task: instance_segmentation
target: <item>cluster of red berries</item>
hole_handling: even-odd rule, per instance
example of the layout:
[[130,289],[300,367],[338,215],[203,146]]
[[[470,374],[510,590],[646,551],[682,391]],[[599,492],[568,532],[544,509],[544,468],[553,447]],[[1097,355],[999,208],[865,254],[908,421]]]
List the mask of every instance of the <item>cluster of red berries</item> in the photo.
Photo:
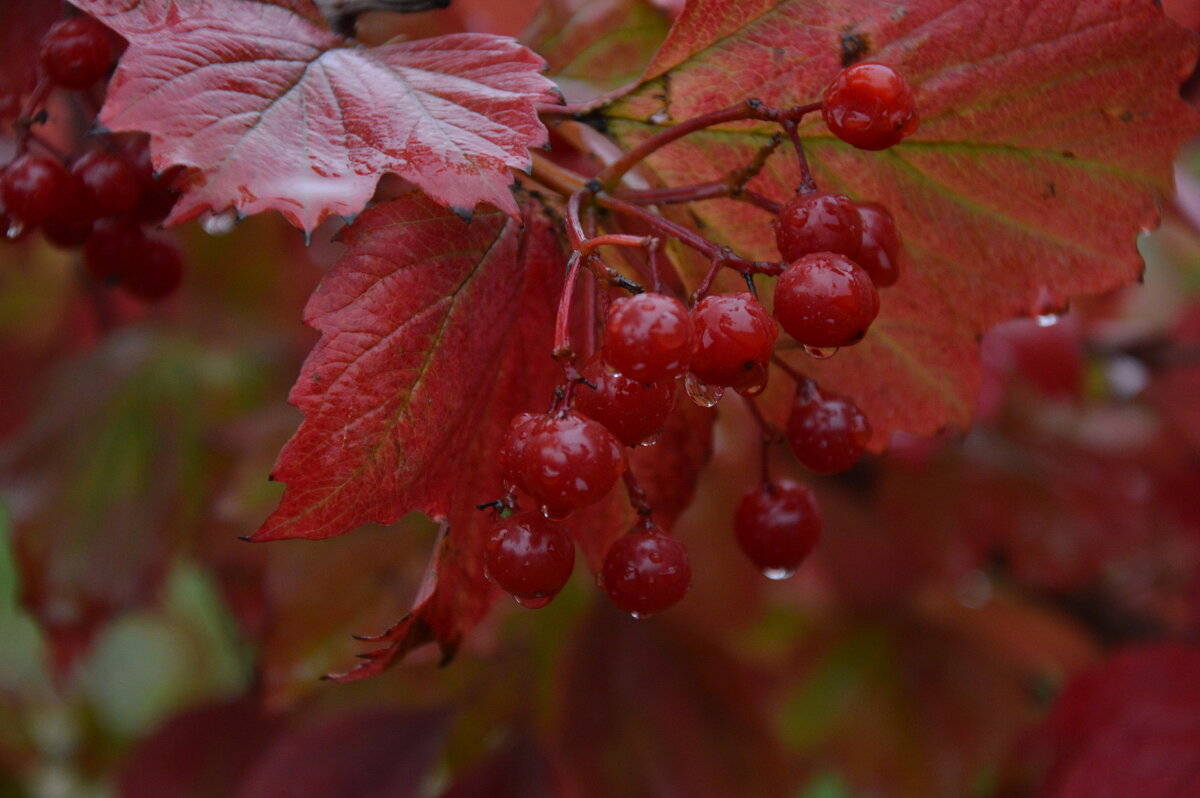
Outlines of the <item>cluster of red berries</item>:
[[[801,344],[813,349],[839,348],[861,340],[880,309],[877,289],[889,286],[898,281],[900,240],[891,213],[876,203],[855,203],[846,195],[804,189],[783,206],[773,224],[777,246],[788,266],[778,280],[775,295],[775,316],[785,331]],[[892,146],[915,129],[917,122],[914,93],[896,70],[882,64],[864,63],[844,69],[825,92],[821,111],[829,129],[840,138],[861,149],[878,150]]]
[[[711,407],[730,388],[751,399],[765,389],[777,338],[777,325],[816,355],[861,341],[879,311],[878,290],[898,280],[900,240],[890,213],[884,207],[809,188],[805,189],[783,206],[773,223],[777,246],[786,263],[775,286],[774,319],[751,292],[704,296],[690,308],[677,298],[655,292],[618,298],[609,305],[601,351],[584,365],[577,380],[550,414],[523,413],[512,420],[500,453],[508,507],[515,507],[517,494],[529,497],[541,511],[523,510],[497,520],[484,554],[488,577],[527,606],[544,606],[564,586],[574,567],[574,544],[562,521],[572,512],[601,501],[628,468],[622,447],[652,443],[674,406],[678,378],[683,378],[693,401]],[[771,579],[789,577],[814,548],[821,533],[821,517],[811,488],[789,479],[773,480],[765,479],[741,497],[734,517],[734,534],[745,555]],[[661,611],[682,599],[692,580],[686,548],[647,517],[611,546],[596,580],[617,607],[640,618]],[[822,109],[828,127],[843,140],[863,149],[884,149],[911,133],[917,123],[912,91],[896,72],[880,64],[861,64],[844,70],[825,92]],[[854,466],[872,436],[866,417],[849,399],[828,392],[788,369],[797,379],[797,390],[784,435],[798,462],[817,474],[835,474]]]
[[[134,296],[153,301],[173,293],[183,278],[183,262],[179,251],[167,241],[147,236],[143,227],[165,219],[176,199],[164,180],[155,178],[145,136],[91,136],[87,148],[69,158],[25,151],[0,170],[0,238],[17,241],[38,228],[49,242],[63,248],[83,247],[83,263],[89,275],[102,285],[119,285]],[[39,63],[44,82],[65,91],[85,91],[107,76],[113,61],[112,42],[106,28],[87,15],[78,15],[55,23],[42,39]],[[25,137],[24,144],[37,143]]]
[[[573,550],[567,530],[556,521],[605,497],[628,467],[622,447],[652,443],[675,405],[677,379],[685,373],[709,385],[755,393],[765,386],[767,368],[777,334],[773,320],[750,294],[709,296],[690,312],[680,300],[662,294],[646,293],[614,300],[608,313],[603,350],[583,367],[570,409],[546,414],[522,413],[512,421],[500,453],[507,491],[531,497],[542,513],[521,513],[499,520],[485,554],[488,575],[527,606],[544,604],[563,587],[573,567]],[[617,607],[641,617],[659,612],[680,600],[690,585],[691,574],[685,546],[647,519],[614,543],[608,551],[598,581]]]

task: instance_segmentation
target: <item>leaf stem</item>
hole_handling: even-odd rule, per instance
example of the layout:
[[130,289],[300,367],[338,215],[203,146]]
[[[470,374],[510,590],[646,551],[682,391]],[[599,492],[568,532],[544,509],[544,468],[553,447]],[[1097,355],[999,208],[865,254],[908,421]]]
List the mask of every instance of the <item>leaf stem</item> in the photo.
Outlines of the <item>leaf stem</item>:
[[801,174],[801,182],[797,193],[811,193],[817,191],[817,186],[806,157],[804,146],[797,132],[797,124],[792,121],[785,121],[782,125],[785,132],[792,142],[796,153]]
[[640,518],[640,526],[646,529],[653,527],[652,510],[646,492],[634,474],[631,468],[627,467],[624,473],[623,478],[631,505]]
[[652,236],[638,236],[627,234],[607,234],[589,238],[582,242],[577,249],[583,256],[590,256],[598,247],[608,245],[650,249],[652,243],[658,240]]
[[595,178],[604,190],[611,191],[617,186],[625,174],[650,155],[668,144],[694,132],[721,124],[749,120],[768,121],[782,124],[789,121],[795,123],[807,114],[820,109],[820,102],[786,109],[773,108],[765,105],[755,97],[723,109],[697,116],[665,129],[642,142],[600,171]]
[[760,429],[761,444],[760,459],[761,480],[762,484],[769,487],[773,485],[769,471],[769,456],[768,447],[781,439],[779,432],[771,425],[763,415],[755,400],[749,397],[742,396],[743,400],[751,415]]
[[712,261],[744,273],[779,275],[786,266],[781,263],[749,260],[737,254],[727,246],[718,244],[684,226],[658,215],[639,206],[610,195],[600,194],[596,198],[597,204],[614,211],[637,219],[661,235],[674,238]]
[[43,76],[38,79],[34,89],[29,96],[14,126],[16,130],[16,151],[17,157],[26,153],[30,138],[36,138],[38,142],[57,155],[61,155],[56,149],[45,144],[43,140],[32,132],[33,125],[46,122],[45,111],[41,110],[53,89],[53,85],[47,77]]
[[578,250],[572,252],[568,262],[566,278],[560,296],[556,316],[553,356],[567,367],[574,359],[570,337],[570,313],[574,290],[581,264],[584,258]]

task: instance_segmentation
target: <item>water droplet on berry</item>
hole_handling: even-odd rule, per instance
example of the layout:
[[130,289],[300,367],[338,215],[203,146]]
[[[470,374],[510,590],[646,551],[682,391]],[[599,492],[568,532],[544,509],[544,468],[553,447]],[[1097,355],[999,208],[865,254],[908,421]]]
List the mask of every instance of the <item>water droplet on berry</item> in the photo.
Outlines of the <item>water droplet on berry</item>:
[[663,430],[661,428],[650,436],[643,440],[638,445],[641,447],[649,447],[655,445],[662,438]]
[[237,217],[235,212],[231,209],[218,213],[206,213],[200,220],[201,227],[211,236],[224,236],[230,234],[237,225]]
[[650,614],[637,612],[629,612],[630,617],[637,620],[643,620],[649,617]]
[[813,358],[819,360],[823,360],[831,358],[839,351],[839,347],[817,347],[806,345],[803,348],[808,355]]
[[649,117],[649,121],[654,124],[659,125],[665,124],[670,120],[670,116],[667,112],[659,110],[661,111],[656,112]]
[[724,395],[724,387],[716,386],[705,383],[696,378],[694,374],[688,372],[684,381],[685,390],[690,399],[699,406],[710,408],[716,405]]
[[745,397],[750,398],[756,397],[764,392],[768,384],[768,371],[765,367],[759,366],[753,380],[736,388],[737,393]]
[[1058,313],[1046,313],[1035,316],[1035,321],[1039,327],[1048,327],[1056,325],[1060,321],[1061,317]]
[[25,230],[24,225],[20,222],[14,221],[9,227],[6,232],[6,236],[11,240],[15,240],[21,237]]
[[765,577],[771,580],[778,581],[785,580],[793,576],[797,570],[796,568],[765,568],[762,572]]
[[563,510],[552,508],[547,505],[541,505],[539,509],[542,515],[548,519],[555,521],[562,521],[566,519],[570,516],[570,509]]
[[551,596],[532,596],[528,597],[514,596],[514,600],[523,607],[530,609],[539,609],[549,604],[553,597]]

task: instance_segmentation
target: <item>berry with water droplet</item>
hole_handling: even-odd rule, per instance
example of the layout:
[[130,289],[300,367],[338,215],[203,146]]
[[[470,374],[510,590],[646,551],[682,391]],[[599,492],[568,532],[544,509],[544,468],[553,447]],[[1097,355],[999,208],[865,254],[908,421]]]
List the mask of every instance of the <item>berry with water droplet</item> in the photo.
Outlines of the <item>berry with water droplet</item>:
[[687,309],[678,299],[657,293],[645,293],[617,299],[610,308],[606,322],[603,356],[606,361],[625,376],[647,383],[653,383],[682,373],[686,370],[694,348],[692,328]]
[[48,220],[65,207],[71,207],[75,199],[72,190],[75,184],[70,174],[57,160],[42,155],[26,154],[13,161],[0,178],[0,200],[10,218],[28,230]]
[[862,243],[857,253],[852,254],[854,262],[866,271],[877,288],[892,286],[899,279],[899,257],[901,240],[890,212],[884,207],[876,203],[858,203],[857,209],[862,222]]
[[786,434],[789,444],[798,461],[813,472],[826,475],[842,472],[852,467],[860,458],[871,438],[872,432],[866,417],[858,407],[847,398],[820,390],[813,381],[807,381],[799,386],[787,425]]
[[890,66],[867,62],[854,65],[843,70],[825,90],[822,105],[822,115],[829,129],[839,138],[860,149],[879,150],[891,147],[915,131],[919,122],[913,90],[902,76]]
[[499,457],[505,490],[511,492],[518,490],[525,491],[521,469],[523,461],[523,451],[535,428],[544,415],[526,412],[516,416],[511,420],[500,448]]
[[691,570],[686,548],[681,542],[667,535],[656,526],[647,530],[636,529],[615,541],[608,550],[597,580],[615,606],[640,618],[661,612],[677,603],[687,592],[691,583]]
[[697,344],[689,369],[700,382],[713,386],[760,390],[778,333],[775,323],[750,293],[707,296],[693,308],[692,318]]
[[525,607],[538,608],[549,602],[567,582],[573,569],[575,556],[573,541],[565,528],[535,512],[525,511],[497,520],[485,546],[485,572],[489,579],[518,599]]
[[572,511],[596,502],[605,496],[625,470],[626,462],[620,443],[603,425],[581,414],[563,416],[543,416],[531,425],[527,439],[519,447],[516,463],[519,475],[517,484],[555,517],[564,517]]
[[846,195],[824,192],[812,192],[797,195],[786,203],[772,223],[778,248],[785,261],[794,261],[806,255],[818,252],[832,252],[851,256],[860,248],[862,237],[860,217],[853,202]]
[[776,284],[774,315],[786,332],[801,344],[814,347],[840,347],[850,345],[862,339],[879,310],[878,293],[868,274],[847,257],[834,253],[815,253],[795,261],[782,274]]
[[674,405],[676,392],[674,379],[670,378],[651,384],[646,384],[610,370],[600,358],[594,356],[584,367],[581,373],[587,383],[577,386],[574,396],[575,407],[586,416],[601,423],[626,446],[635,446],[657,434],[662,428]]
[[737,507],[734,522],[735,535],[741,549],[756,566],[765,573],[783,576],[791,575],[808,556],[819,541],[821,529],[821,519],[814,495],[808,487],[792,480],[783,479],[755,487],[743,495]]
[[699,380],[695,374],[689,372],[684,379],[684,390],[689,399],[698,406],[708,408],[716,406],[723,397],[726,389],[721,386],[710,385]]

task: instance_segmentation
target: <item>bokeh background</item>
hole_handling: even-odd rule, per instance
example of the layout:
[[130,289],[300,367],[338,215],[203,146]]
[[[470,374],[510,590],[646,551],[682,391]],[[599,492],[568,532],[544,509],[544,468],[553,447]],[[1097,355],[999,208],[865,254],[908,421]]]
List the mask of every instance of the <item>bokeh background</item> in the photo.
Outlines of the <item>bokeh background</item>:
[[[382,677],[347,685],[319,681],[321,674],[347,670],[360,647],[350,635],[380,632],[409,608],[434,544],[434,526],[418,517],[320,542],[244,543],[282,493],[265,476],[300,417],[285,398],[316,335],[300,323],[304,300],[341,251],[328,225],[308,245],[276,216],[254,217],[219,237],[193,224],[166,233],[185,253],[188,274],[178,295],[152,306],[87,282],[74,251],[55,250],[36,235],[0,249],[0,798],[240,796],[546,796],[795,796],[799,798],[1200,795],[1200,170],[1200,148],[1189,148],[1178,163],[1179,198],[1162,208],[1163,227],[1140,242],[1148,266],[1142,284],[1074,304],[1065,315],[1010,321],[983,339],[986,375],[976,427],[930,439],[898,437],[887,457],[870,457],[845,476],[813,480],[826,515],[826,539],[795,579],[767,582],[737,552],[728,522],[757,454],[757,430],[735,402],[722,403],[714,457],[677,532],[693,553],[695,584],[685,603],[663,617],[641,622],[618,615],[581,570],[558,599],[539,612],[500,603],[446,668],[422,650]],[[458,3],[454,18],[428,14],[404,21],[411,36],[458,26],[518,33],[535,4],[514,2],[502,16],[486,3]],[[666,16],[645,16],[636,29],[643,37],[666,29]],[[370,18],[364,36],[390,36],[396,20]],[[1188,4],[1176,4],[1182,21],[1200,26]],[[800,471],[780,455],[777,472]]]

